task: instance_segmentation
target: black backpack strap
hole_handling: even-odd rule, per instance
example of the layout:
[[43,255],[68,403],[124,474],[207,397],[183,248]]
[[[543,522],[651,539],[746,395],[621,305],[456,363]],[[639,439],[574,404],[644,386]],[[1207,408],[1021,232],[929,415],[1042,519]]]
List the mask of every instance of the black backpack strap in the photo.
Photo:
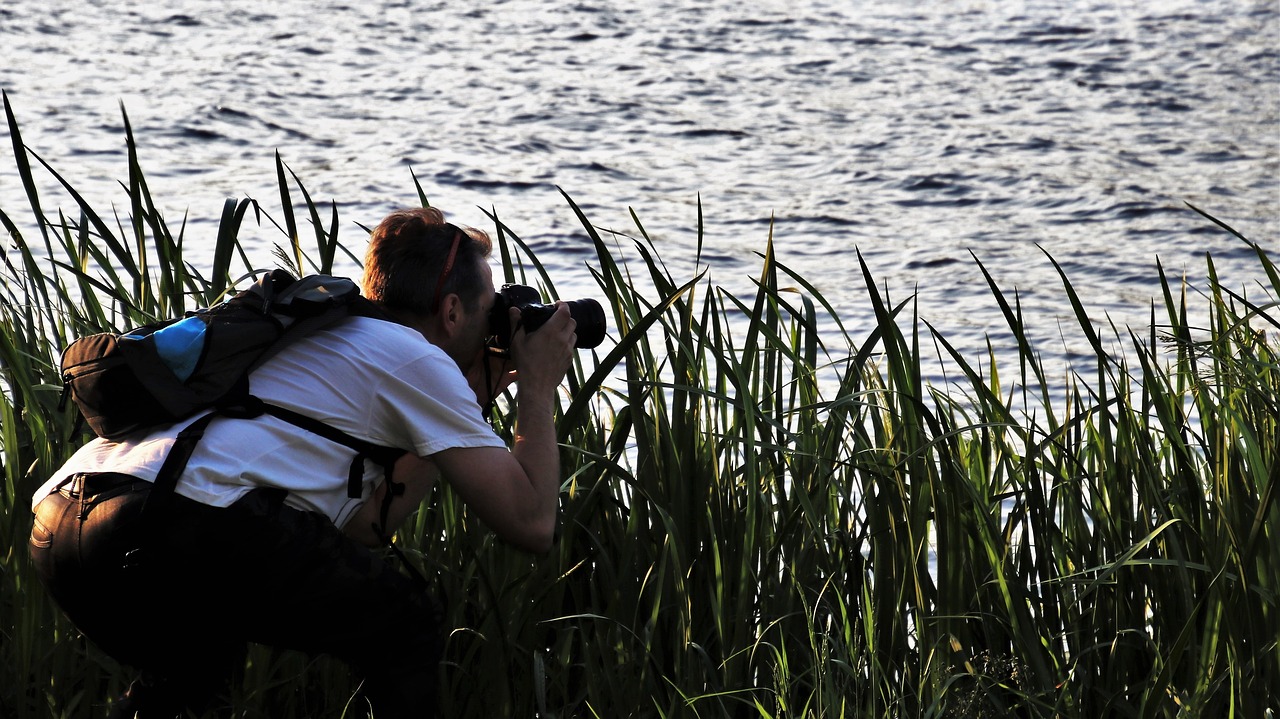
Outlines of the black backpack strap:
[[400,324],[405,324],[389,313],[375,302],[364,297],[360,296],[353,299],[348,306],[348,311],[350,315],[365,317]]
[[263,412],[353,450],[357,453],[349,470],[348,483],[348,497],[359,498],[362,493],[362,485],[364,462],[369,459],[382,467],[387,481],[392,482],[392,471],[395,463],[406,451],[381,445],[356,438],[325,423],[294,411],[275,405],[259,401]]
[[[224,406],[200,417],[178,433],[175,442],[156,476],[152,494],[163,497],[172,493],[190,458],[210,423],[219,416],[246,419],[268,414],[336,443],[348,447],[356,452],[349,470],[347,488],[349,498],[361,497],[365,461],[370,460],[382,467],[389,489],[388,496],[403,494],[404,486],[393,481],[393,466],[406,451],[359,439],[318,420],[282,407],[266,403],[251,395],[232,406]],[[389,501],[384,499],[383,522],[385,526]]]
[[170,502],[178,481],[184,470],[193,452],[211,421],[218,416],[218,412],[214,411],[200,417],[179,432],[173,445],[161,466],[153,483],[152,489],[144,503],[141,513],[143,517],[154,517],[155,513],[164,511]]

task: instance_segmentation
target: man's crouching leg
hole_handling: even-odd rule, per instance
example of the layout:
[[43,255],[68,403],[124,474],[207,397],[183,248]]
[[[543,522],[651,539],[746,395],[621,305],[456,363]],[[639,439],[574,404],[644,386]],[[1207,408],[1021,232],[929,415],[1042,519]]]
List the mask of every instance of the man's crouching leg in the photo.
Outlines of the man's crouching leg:
[[434,717],[437,707],[437,676],[443,647],[442,610],[428,589],[404,574],[393,560],[367,548],[343,534],[323,516],[275,504],[264,506],[251,498],[236,508],[244,514],[237,542],[246,542],[242,557],[256,547],[258,580],[269,588],[260,595],[272,599],[248,618],[253,624],[248,633],[250,641],[334,656],[348,664],[364,678],[363,694],[378,719]]

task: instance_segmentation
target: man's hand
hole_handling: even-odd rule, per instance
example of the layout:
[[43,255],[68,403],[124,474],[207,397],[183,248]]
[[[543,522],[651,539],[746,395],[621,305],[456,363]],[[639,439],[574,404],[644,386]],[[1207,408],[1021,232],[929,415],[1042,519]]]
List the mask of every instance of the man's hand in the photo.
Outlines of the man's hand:
[[[572,364],[576,342],[576,325],[564,302],[558,302],[556,312],[532,334],[520,329],[514,332],[509,352],[496,351],[488,347],[483,348],[468,368],[466,375],[469,386],[475,391],[479,405],[486,406],[523,376],[518,370],[523,357],[526,368],[537,368],[537,378],[553,390],[561,383]],[[510,308],[510,327],[519,327],[519,309]],[[532,390],[537,393],[543,387],[539,386]],[[525,375],[533,371],[526,369]]]
[[[576,324],[565,302],[556,302],[556,312],[540,327],[530,334],[522,328],[514,332],[511,343],[511,352],[519,375],[521,393],[530,392],[541,398],[550,399],[566,375],[573,362],[576,342]],[[511,327],[519,326],[519,309],[510,308]]]

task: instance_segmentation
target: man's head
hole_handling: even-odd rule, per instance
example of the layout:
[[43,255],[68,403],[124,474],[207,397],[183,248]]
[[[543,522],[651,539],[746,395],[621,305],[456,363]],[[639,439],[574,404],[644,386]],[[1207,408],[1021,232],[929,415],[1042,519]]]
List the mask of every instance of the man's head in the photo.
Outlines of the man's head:
[[363,294],[393,313],[424,317],[440,312],[440,300],[450,294],[457,294],[468,311],[474,312],[479,306],[487,288],[483,278],[487,272],[486,262],[492,247],[490,238],[483,231],[446,224],[442,212],[435,208],[413,208],[391,212],[373,231],[365,258]]
[[490,238],[482,231],[444,223],[443,213],[433,207],[394,211],[373,230],[365,259],[363,294],[401,321],[417,328],[426,338],[446,351],[465,372],[482,352],[489,329],[488,314],[494,302],[492,272],[486,261],[492,247]]

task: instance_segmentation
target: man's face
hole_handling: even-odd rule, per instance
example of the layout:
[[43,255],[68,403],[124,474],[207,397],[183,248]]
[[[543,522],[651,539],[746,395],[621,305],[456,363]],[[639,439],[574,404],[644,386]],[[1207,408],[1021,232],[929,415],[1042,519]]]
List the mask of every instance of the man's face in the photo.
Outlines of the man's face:
[[495,302],[495,291],[493,283],[491,267],[483,260],[478,260],[481,265],[480,277],[482,286],[479,290],[480,296],[478,304],[474,311],[468,311],[464,303],[462,329],[455,337],[451,348],[445,349],[465,373],[470,369],[472,364],[480,357],[490,333],[489,315]]

